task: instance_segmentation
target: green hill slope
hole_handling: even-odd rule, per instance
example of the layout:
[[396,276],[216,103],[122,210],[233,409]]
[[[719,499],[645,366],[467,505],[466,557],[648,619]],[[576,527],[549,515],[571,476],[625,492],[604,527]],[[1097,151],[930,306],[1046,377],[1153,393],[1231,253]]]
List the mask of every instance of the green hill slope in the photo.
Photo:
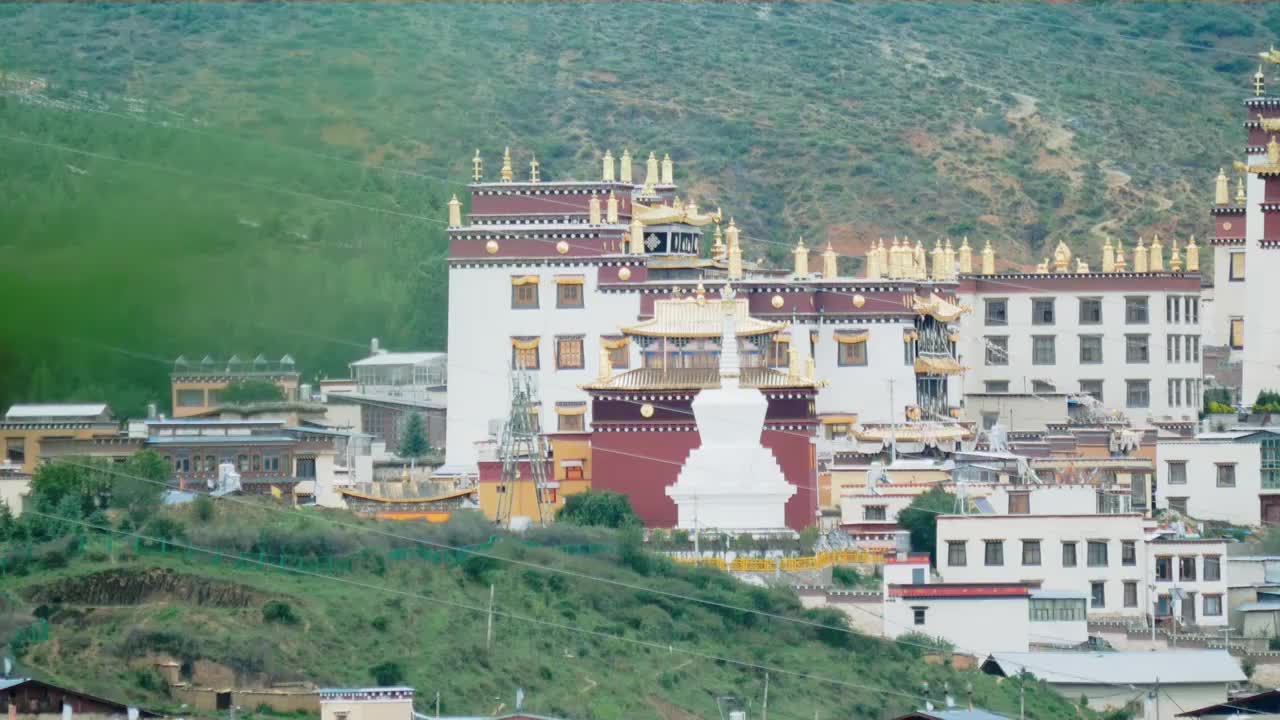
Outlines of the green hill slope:
[[[312,517],[259,512],[237,505],[205,515],[191,508],[168,511],[148,523],[148,533],[182,534],[188,543],[289,567],[295,571],[160,545],[90,535],[81,550],[68,552],[63,541],[28,549],[10,543],[3,554],[3,628],[21,627],[33,617],[49,618],[48,638],[21,647],[21,670],[155,707],[177,707],[149,667],[154,661],[174,659],[197,678],[238,676],[244,685],[310,680],[325,687],[404,682],[417,688],[424,711],[439,691],[444,714],[468,715],[510,710],[516,687],[526,690],[526,710],[566,718],[715,718],[717,697],[732,696],[758,710],[769,668],[769,715],[786,719],[825,717],[884,718],[919,706],[926,680],[938,699],[944,682],[957,694],[972,682],[975,701],[998,711],[1017,712],[1018,683],[923,662],[916,648],[784,621],[781,617],[844,625],[836,611],[804,611],[791,591],[747,587],[716,571],[683,569],[644,554],[599,549],[619,537],[561,527],[534,533],[527,541],[503,540],[485,550],[499,557],[560,568],[582,576],[566,576],[492,559],[429,553],[420,546],[328,527]],[[463,545],[485,537],[487,523],[457,523],[432,529],[392,523],[371,526]],[[1030,683],[1026,686],[1027,718],[1063,718],[1078,714],[1071,702]],[[780,616],[775,618],[599,582],[587,575]],[[492,646],[486,649],[486,609],[491,583],[496,590]]]
[[845,5],[363,5],[267,4],[6,5],[0,8],[4,92],[0,99],[0,301],[13,319],[0,342],[0,400],[107,397],[126,413],[164,396],[165,361],[178,354],[293,353],[306,368],[338,374],[373,334],[393,346],[442,348],[444,323],[443,204],[469,178],[471,149],[481,147],[493,173],[503,145],[513,146],[519,173],[535,151],[546,177],[593,175],[603,149],[671,152],[687,194],[734,215],[758,250],[779,257],[798,235],[830,239],[852,254],[870,238],[893,235],[990,237],[1010,262],[1033,263],[1061,238],[1093,255],[1103,232],[1130,240],[1140,234],[1204,235],[1211,177],[1240,150],[1238,99],[1247,94],[1257,55],[1280,30],[1280,7],[1265,4]]

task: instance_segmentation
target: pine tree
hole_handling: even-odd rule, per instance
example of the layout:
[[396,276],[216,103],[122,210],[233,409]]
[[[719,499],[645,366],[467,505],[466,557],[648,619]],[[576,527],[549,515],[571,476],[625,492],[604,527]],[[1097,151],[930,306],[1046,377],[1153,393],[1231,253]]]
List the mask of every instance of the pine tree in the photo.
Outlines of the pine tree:
[[408,418],[403,429],[398,454],[411,460],[411,469],[416,467],[416,460],[428,454],[431,449],[428,441],[422,416],[418,413],[411,413]]

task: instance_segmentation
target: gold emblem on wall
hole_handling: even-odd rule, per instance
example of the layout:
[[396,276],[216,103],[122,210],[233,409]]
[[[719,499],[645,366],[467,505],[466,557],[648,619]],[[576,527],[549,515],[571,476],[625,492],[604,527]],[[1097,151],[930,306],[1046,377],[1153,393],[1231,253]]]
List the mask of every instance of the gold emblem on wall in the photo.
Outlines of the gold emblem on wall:
[[1228,221],[1227,221],[1223,223],[1222,228],[1225,230],[1231,230],[1232,228],[1232,223]]
[[784,306],[785,302],[784,298],[780,295],[774,295],[771,300],[771,304],[773,308],[778,309],[782,308]]
[[628,281],[631,277],[631,272],[629,268],[623,267],[618,272],[618,278],[623,281]]
[[491,240],[486,243],[485,247],[487,254],[494,254],[498,252],[499,246],[497,242],[493,240]]
[[866,301],[865,297],[860,294],[855,294],[852,299],[852,303],[856,308],[860,308],[864,306]]
[[653,416],[654,412],[654,406],[649,403],[644,403],[640,409],[640,413],[642,417],[649,418]]
[[569,250],[569,246],[567,242],[562,240],[556,244],[556,249],[559,254],[566,254]]

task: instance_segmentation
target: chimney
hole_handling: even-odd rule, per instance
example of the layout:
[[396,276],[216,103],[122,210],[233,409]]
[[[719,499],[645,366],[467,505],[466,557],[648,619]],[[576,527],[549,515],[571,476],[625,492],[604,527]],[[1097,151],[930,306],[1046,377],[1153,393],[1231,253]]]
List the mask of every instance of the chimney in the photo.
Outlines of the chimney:
[[380,354],[381,351],[379,345],[379,339],[375,337],[371,339],[370,346],[371,354],[374,355]]
[[157,419],[158,413],[157,404],[153,402],[147,404],[147,418],[152,420]]

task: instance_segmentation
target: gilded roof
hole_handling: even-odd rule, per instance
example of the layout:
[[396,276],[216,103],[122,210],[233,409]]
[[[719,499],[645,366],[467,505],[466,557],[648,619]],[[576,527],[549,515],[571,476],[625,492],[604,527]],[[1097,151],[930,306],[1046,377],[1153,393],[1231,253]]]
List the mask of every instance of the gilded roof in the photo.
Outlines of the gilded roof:
[[[723,335],[723,314],[720,300],[710,300],[700,297],[687,296],[683,298],[655,301],[654,306],[654,318],[620,328],[623,333],[636,336],[686,338],[718,338]],[[737,337],[754,336],[777,333],[784,328],[784,324],[767,322],[751,316],[748,311],[748,302],[746,298],[736,298],[734,311]]]
[[[640,368],[617,374],[606,380],[599,380],[580,386],[585,390],[686,390],[720,388],[719,368],[706,368]],[[776,369],[757,367],[741,368],[740,384],[744,387],[763,389],[800,387],[817,387],[815,381],[790,375]]]

